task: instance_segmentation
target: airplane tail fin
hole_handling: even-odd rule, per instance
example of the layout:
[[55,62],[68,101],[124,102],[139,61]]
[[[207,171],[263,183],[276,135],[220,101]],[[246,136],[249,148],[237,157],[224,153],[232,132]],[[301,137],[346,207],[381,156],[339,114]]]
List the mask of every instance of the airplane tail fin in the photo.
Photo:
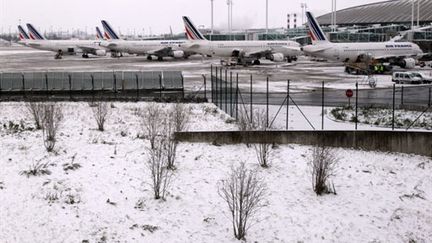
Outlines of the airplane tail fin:
[[114,30],[107,21],[103,20],[101,21],[104,29],[105,33],[104,37],[108,40],[120,40],[120,38]]
[[30,38],[21,25],[18,25],[19,35],[19,39],[22,41],[29,40]]
[[101,31],[98,26],[97,28],[96,26],[96,39],[99,40],[103,40],[104,38],[104,36],[103,36]]
[[202,40],[207,40],[201,32],[196,28],[188,16],[183,16],[183,19],[185,27],[186,35],[188,39],[189,40],[193,41]]
[[322,43],[329,42],[329,41],[326,36],[319,24],[315,18],[312,13],[307,11],[306,14],[308,22],[309,32],[309,36],[311,37],[312,41],[313,44],[317,44]]
[[28,23],[27,22],[27,27],[29,31],[29,37],[33,40],[45,40],[45,38],[35,29],[37,28],[34,28],[32,24]]

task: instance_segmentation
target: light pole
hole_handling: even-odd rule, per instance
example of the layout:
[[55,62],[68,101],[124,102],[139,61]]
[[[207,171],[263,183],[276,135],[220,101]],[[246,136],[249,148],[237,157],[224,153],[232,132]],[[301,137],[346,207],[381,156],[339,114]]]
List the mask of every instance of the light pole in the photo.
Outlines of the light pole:
[[211,41],[214,33],[214,0],[210,0],[211,2],[211,32],[210,39]]
[[417,0],[417,25],[419,28],[420,24],[420,0]]
[[414,4],[415,0],[411,0],[412,4],[412,9],[411,24],[411,29],[414,30]]
[[269,33],[268,28],[269,28],[268,25],[268,11],[269,9],[268,4],[268,0],[266,0],[266,40],[268,37],[268,31]]

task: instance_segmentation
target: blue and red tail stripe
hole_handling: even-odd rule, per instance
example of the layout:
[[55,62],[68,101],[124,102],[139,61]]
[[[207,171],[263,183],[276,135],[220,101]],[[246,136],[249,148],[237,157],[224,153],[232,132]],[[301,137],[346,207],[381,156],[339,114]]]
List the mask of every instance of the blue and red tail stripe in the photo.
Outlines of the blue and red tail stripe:
[[327,41],[326,35],[325,34],[322,30],[318,23],[311,12],[306,12],[306,15],[308,20],[308,24],[310,31],[310,35],[313,41]]
[[18,28],[19,32],[19,36],[20,40],[29,40],[30,38],[25,31],[21,25],[19,25]]
[[108,39],[113,39],[117,40],[121,39],[119,37],[113,29],[109,24],[107,21],[103,20],[102,21],[101,20],[103,27],[105,31],[105,37]]
[[29,29],[30,38],[32,38],[34,40],[42,40],[46,39],[32,26],[33,25],[28,23],[27,25],[28,31]]
[[99,28],[100,27],[96,27],[96,35],[97,39],[103,39],[104,37],[102,34],[102,33]]
[[187,34],[188,39],[193,40],[207,40],[198,29],[194,26],[192,22],[188,17],[184,16],[183,19],[185,26],[186,36]]

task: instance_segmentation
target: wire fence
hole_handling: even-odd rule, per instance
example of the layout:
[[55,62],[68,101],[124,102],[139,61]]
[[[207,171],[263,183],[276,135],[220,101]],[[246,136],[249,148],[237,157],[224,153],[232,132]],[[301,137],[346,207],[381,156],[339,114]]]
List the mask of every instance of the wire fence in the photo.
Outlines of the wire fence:
[[[265,109],[266,121],[267,126],[272,127],[275,123],[279,124],[279,129],[289,130],[290,114],[290,109],[294,109],[304,122],[313,130],[326,130],[326,108],[336,108],[340,107],[341,117],[337,113],[331,114],[335,120],[347,121],[353,124],[353,129],[357,130],[359,125],[363,123],[371,125],[384,126],[393,129],[404,129],[408,130],[414,127],[421,119],[425,120],[430,118],[425,114],[432,111],[432,85],[411,86],[395,85],[391,88],[381,89],[359,89],[359,83],[354,84],[353,89],[339,90],[325,88],[325,82],[321,83],[321,87],[311,91],[301,91],[292,89],[290,80],[286,80],[286,91],[272,92],[270,88],[271,81],[268,76],[265,82],[265,91],[257,92],[254,87],[256,81],[251,74],[249,80],[239,80],[239,75],[224,67],[211,67],[211,101],[217,106],[232,117],[239,121],[240,115],[245,115],[250,122],[254,122],[253,114],[258,107]],[[363,121],[359,119],[369,115],[365,112],[374,109],[387,111],[377,116],[387,116],[383,121],[377,122]],[[399,114],[407,110],[416,110],[409,119]],[[311,106],[315,107],[313,115],[306,109]],[[317,107],[320,107],[319,112],[320,124],[317,124]],[[432,118],[430,124],[424,125],[432,130]],[[350,116],[344,113],[351,113]],[[242,84],[240,89],[239,82]]]

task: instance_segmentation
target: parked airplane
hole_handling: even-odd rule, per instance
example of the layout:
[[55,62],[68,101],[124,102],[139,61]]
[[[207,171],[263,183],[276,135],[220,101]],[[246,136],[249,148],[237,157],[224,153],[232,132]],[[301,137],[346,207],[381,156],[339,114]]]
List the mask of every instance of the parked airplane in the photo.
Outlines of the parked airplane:
[[[228,64],[241,64],[245,65],[252,64],[259,65],[261,57],[277,62],[281,62],[285,60],[289,61],[296,60],[297,56],[302,55],[299,43],[292,41],[208,41],[203,35],[193,24],[189,17],[184,16],[183,18],[186,34],[190,42],[182,45],[192,51],[205,55],[229,59]],[[230,62],[234,57],[234,63]],[[223,59],[221,62],[225,62]]]
[[37,49],[43,50],[52,51],[57,53],[55,57],[56,59],[61,58],[64,54],[69,55],[74,55],[78,53],[82,53],[82,58],[88,58],[90,53],[97,56],[106,56],[106,49],[99,46],[100,41],[88,40],[48,40],[41,35],[31,24],[27,24],[30,40],[25,42],[27,46]]
[[29,35],[27,34],[21,25],[18,25],[19,37],[19,41],[18,43],[20,44],[27,45],[27,43],[30,39]]
[[109,49],[112,53],[116,54],[112,56],[117,56],[121,53],[125,53],[141,55],[147,55],[147,60],[151,60],[154,55],[160,61],[162,61],[164,57],[182,58],[186,58],[196,53],[190,52],[186,52],[179,47],[180,45],[185,43],[187,41],[179,40],[125,40],[121,39],[107,21],[101,20],[104,30],[104,36],[107,41],[102,42],[101,45]]
[[414,68],[416,64],[416,59],[417,59],[423,56],[423,51],[416,44],[409,42],[379,42],[357,43],[334,43],[330,42],[311,12],[306,12],[309,30],[309,34],[312,40],[312,45],[304,46],[302,49],[306,54],[334,61],[338,61],[347,64],[362,63],[366,63],[369,65],[376,63],[382,64],[387,63],[409,69]]
[[99,27],[96,27],[96,39],[99,40],[106,40],[104,36],[100,30]]

